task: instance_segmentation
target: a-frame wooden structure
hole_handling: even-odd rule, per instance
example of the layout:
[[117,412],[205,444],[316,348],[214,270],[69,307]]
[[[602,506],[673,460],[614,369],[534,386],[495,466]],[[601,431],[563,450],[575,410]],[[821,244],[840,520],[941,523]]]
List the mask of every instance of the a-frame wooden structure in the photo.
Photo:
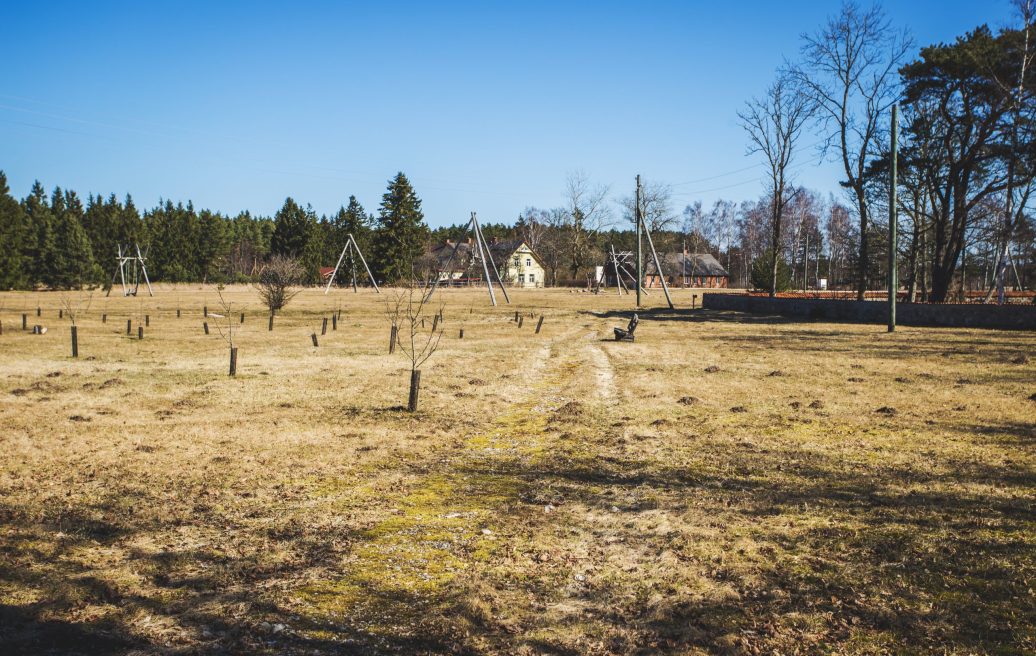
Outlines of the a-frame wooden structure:
[[[472,212],[465,234],[471,233],[473,240],[473,257],[478,257],[481,263],[488,289],[492,306],[497,305],[490,269],[491,269],[504,296],[506,303],[510,303],[508,293],[502,281],[495,263],[491,255],[489,245],[484,236],[478,223],[476,213]],[[450,276],[450,266],[454,260],[461,243],[460,239],[454,245],[449,257],[444,265],[437,270],[434,280],[430,286],[425,298],[425,302],[430,300],[444,274]]]
[[357,292],[356,273],[355,263],[353,260],[353,252],[357,255],[363,265],[369,279],[376,292],[380,293],[380,290],[353,235],[350,232],[347,236],[347,240],[334,269],[330,276],[325,292],[326,295],[334,282],[338,271],[347,253],[349,254],[352,274],[351,279],[354,292]]
[[[128,246],[124,254],[123,246],[119,243],[117,258],[118,265],[105,296],[109,296],[116,277],[120,278],[124,296],[137,296],[141,274],[147,286],[150,297],[154,296],[147,272],[145,263],[146,257],[141,253],[139,246],[135,242],[134,247],[136,255],[131,255]],[[127,282],[126,267],[131,265],[130,282]]]

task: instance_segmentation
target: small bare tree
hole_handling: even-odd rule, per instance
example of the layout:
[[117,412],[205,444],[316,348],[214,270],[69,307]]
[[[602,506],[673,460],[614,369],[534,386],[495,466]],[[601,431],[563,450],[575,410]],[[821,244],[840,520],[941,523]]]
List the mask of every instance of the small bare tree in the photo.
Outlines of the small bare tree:
[[300,290],[294,288],[302,278],[303,268],[297,260],[279,255],[271,258],[261,273],[257,284],[260,298],[272,315],[284,308],[293,297],[298,294]]
[[61,295],[61,304],[64,309],[64,314],[70,322],[71,347],[73,359],[78,357],[78,332],[77,319],[87,312],[92,301],[93,295],[92,290],[87,293],[80,291],[75,298],[68,294]]
[[[227,344],[229,349],[229,376],[236,376],[238,348],[234,344],[234,325],[233,316],[234,312],[233,303],[223,295],[224,287],[223,283],[217,286],[218,301],[223,314],[209,313],[209,317],[215,317],[221,320],[214,323],[218,333]],[[244,306],[237,308],[239,312],[243,310]]]
[[768,168],[771,203],[771,251],[772,261],[770,297],[776,296],[782,234],[782,221],[785,207],[791,199],[789,193],[793,189],[787,173],[802,129],[811,116],[815,104],[808,96],[794,91],[786,79],[780,76],[769,88],[764,97],[749,101],[745,110],[737,113],[750,139],[748,154],[762,153]]
[[[420,367],[435,353],[438,348],[443,331],[442,322],[434,322],[432,330],[426,330],[423,326],[424,317],[429,316],[428,297],[412,277],[405,285],[397,290],[391,299],[387,300],[386,312],[389,318],[401,352],[411,361],[411,371],[408,409],[411,413],[417,410],[420,386]],[[439,304],[437,314],[441,315],[443,305]]]

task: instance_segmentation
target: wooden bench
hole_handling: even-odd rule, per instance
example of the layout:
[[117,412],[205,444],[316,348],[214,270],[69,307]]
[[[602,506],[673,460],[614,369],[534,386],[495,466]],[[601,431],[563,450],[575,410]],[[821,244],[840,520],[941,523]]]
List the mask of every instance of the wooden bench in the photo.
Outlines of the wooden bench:
[[613,328],[616,341],[622,341],[635,342],[635,332],[639,322],[639,318],[637,314],[634,314],[629,323],[626,329],[618,328]]

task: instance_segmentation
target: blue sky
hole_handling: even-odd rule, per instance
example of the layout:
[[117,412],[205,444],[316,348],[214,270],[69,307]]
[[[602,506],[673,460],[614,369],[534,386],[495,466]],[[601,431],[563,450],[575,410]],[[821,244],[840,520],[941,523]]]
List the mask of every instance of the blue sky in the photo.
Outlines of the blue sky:
[[[839,7],[837,2],[511,3],[190,3],[52,3],[3,0],[0,6],[0,163],[16,196],[24,196],[35,179],[81,192],[132,194],[139,207],[152,207],[161,196],[228,213],[273,214],[287,195],[329,214],[354,193],[369,211],[375,211],[388,178],[401,169],[412,179],[431,225],[459,222],[476,210],[482,221],[513,221],[525,206],[560,206],[566,173],[579,169],[619,197],[629,194],[635,174],[674,185],[676,209],[693,200],[749,199],[763,192],[755,159],[745,156],[746,139],[735,114],[747,98],[763,92],[784,58],[796,56],[801,32],[815,30]],[[1009,0],[920,0],[885,4],[895,25],[909,28],[919,45],[948,40],[984,22],[998,28],[1012,21]],[[803,152],[797,181],[824,193],[837,192],[838,169],[835,163],[810,164],[816,154]]]

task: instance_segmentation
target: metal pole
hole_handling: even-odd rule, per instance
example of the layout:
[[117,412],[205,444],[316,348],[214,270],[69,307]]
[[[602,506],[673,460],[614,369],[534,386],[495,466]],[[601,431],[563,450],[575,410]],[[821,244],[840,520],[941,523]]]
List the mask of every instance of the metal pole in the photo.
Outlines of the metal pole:
[[376,292],[380,294],[380,290],[375,280],[355,239],[351,233],[348,236],[349,240],[365,269]]
[[482,243],[478,226],[475,212],[471,213],[471,224],[482,265],[491,300],[493,306],[497,305],[491,279],[489,273],[488,265],[486,261],[487,254],[483,250]]
[[897,207],[898,125],[898,105],[893,105],[892,109],[891,124],[890,182],[889,199],[888,296],[888,332],[894,332],[896,325],[896,295],[898,287],[897,254],[898,249],[897,234],[898,213]]
[[664,294],[668,303],[669,309],[674,309],[674,306],[670,296],[668,288],[659,258],[655,249],[651,235],[645,223],[644,228],[644,232],[647,237],[648,242],[656,267],[656,272],[661,282]]
[[327,285],[325,289],[325,296],[328,292],[336,276],[341,263],[351,243],[347,241],[347,242],[340,255],[337,262],[333,272],[330,277]]
[[492,259],[488,243],[485,239],[480,226],[476,220],[475,225],[479,237],[482,241],[486,252],[489,257],[489,262],[496,277],[496,279],[504,295],[506,303],[509,304],[509,297],[504,284],[503,284],[494,260]]
[[642,303],[641,293],[643,277],[642,273],[643,269],[642,264],[642,229],[641,206],[641,186],[640,177],[639,173],[636,177],[635,212],[636,234],[636,304],[639,308]]

